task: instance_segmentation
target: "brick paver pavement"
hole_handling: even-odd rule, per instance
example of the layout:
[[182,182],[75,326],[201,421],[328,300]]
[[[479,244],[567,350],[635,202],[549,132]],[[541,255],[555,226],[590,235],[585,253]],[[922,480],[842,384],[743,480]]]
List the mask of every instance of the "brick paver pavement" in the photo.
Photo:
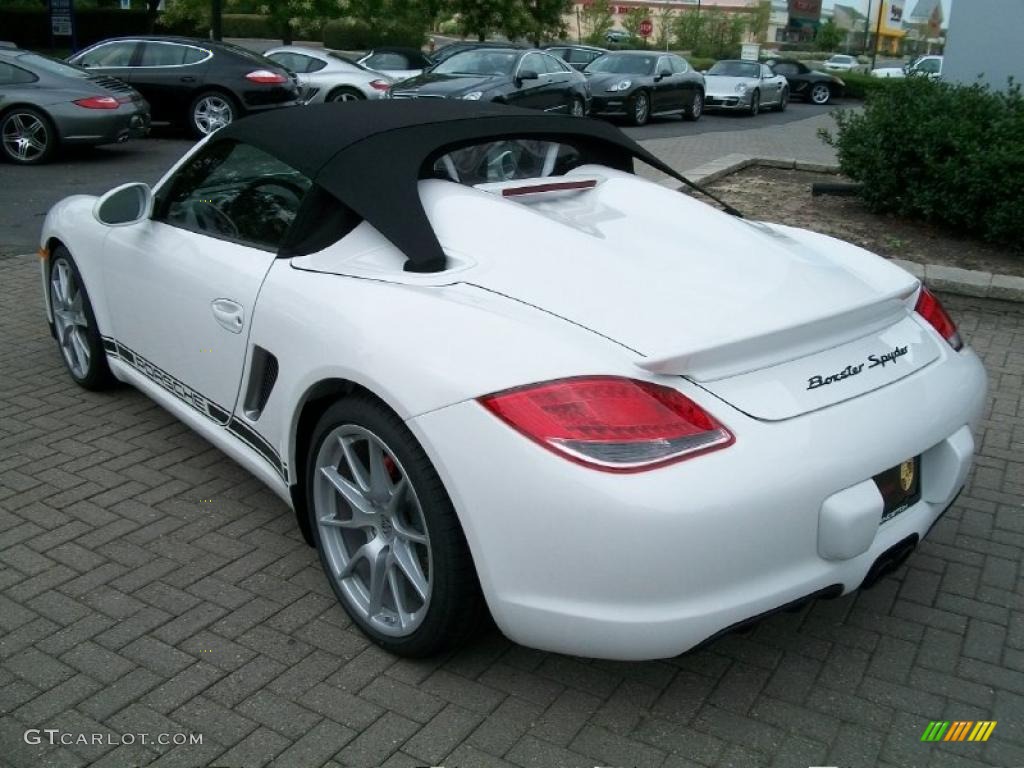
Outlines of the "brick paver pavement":
[[[1024,539],[1024,307],[979,300],[948,301],[991,373],[991,408],[979,440],[981,452],[967,490],[905,567],[872,590],[770,619],[749,634],[727,637],[696,653],[652,663],[612,663],[563,657],[519,648],[492,632],[452,657],[416,662],[397,659],[367,643],[336,604],[312,550],[303,544],[287,509],[235,464],[142,396],[127,388],[112,394],[90,394],[71,385],[44,324],[34,259],[0,258],[0,599],[0,764],[9,766],[261,766],[609,766],[968,766],[1024,764],[1024,596],[1019,575]],[[76,734],[202,733],[202,746],[75,744],[66,747],[26,744],[22,736],[29,727]],[[919,736],[930,719],[999,721],[989,742],[923,745]]]

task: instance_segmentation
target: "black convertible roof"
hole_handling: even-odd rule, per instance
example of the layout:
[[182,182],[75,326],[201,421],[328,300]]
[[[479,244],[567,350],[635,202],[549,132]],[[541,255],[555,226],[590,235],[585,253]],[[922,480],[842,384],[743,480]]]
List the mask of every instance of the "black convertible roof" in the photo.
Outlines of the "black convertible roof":
[[407,256],[406,271],[431,272],[444,270],[447,259],[424,211],[417,183],[439,156],[460,146],[507,138],[526,138],[559,141],[575,146],[588,161],[631,172],[634,157],[691,187],[691,183],[612,125],[594,120],[485,103],[440,99],[412,99],[332,103],[272,111],[237,121],[217,132],[211,142],[240,141],[260,148],[298,170],[376,228]]

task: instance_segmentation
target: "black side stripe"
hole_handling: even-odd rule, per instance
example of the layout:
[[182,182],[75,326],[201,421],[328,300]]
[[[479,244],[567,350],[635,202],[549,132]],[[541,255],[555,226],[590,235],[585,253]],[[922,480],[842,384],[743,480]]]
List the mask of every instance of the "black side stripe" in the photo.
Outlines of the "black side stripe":
[[230,414],[228,410],[209,399],[121,343],[110,337],[102,337],[103,346],[106,351],[124,361],[139,372],[218,425],[227,428],[229,432],[255,451],[269,463],[281,477],[287,481],[287,467],[281,459],[279,454],[269,442],[246,424]]

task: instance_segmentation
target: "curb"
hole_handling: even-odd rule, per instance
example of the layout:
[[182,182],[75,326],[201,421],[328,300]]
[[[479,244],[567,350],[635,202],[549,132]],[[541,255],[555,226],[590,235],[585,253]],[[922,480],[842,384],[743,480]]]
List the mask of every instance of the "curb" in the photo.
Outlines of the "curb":
[[[894,258],[890,261],[923,281],[935,290],[944,293],[972,297],[1024,303],[1024,277],[971,270],[934,264],[926,264]],[[802,162],[793,158],[767,158],[736,154],[729,154],[693,169],[685,176],[697,184],[709,184],[744,169],[754,166],[834,174],[840,174],[839,165]],[[678,181],[667,179],[660,183],[678,189]]]

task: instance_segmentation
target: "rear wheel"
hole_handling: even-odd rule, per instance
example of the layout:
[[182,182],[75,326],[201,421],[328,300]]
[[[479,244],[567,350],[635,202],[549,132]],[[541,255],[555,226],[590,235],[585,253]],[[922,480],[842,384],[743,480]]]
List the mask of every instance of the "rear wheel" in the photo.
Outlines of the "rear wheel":
[[51,309],[53,316],[53,331],[65,365],[73,380],[82,387],[91,390],[101,390],[109,387],[114,380],[108,366],[91,303],[80,274],[68,250],[59,245],[50,256],[48,290]]
[[329,583],[348,614],[366,635],[388,651],[407,656],[427,656],[459,644],[479,625],[483,604],[473,563],[452,503],[425,452],[399,417],[369,395],[340,399],[320,417],[308,454],[306,478],[310,525]]
[[821,83],[817,83],[812,86],[810,93],[810,99],[814,104],[821,105],[828,104],[831,99],[831,90],[827,84]]
[[704,97],[702,92],[697,91],[694,96],[692,101],[688,108],[685,109],[683,115],[684,120],[691,121],[695,121],[699,120],[703,113],[704,105]]
[[639,126],[645,125],[648,121],[650,116],[650,99],[649,95],[646,91],[640,90],[634,96],[632,102],[631,115],[631,120],[634,125]]
[[239,110],[233,98],[224,93],[217,91],[209,91],[200,94],[194,99],[190,107],[189,115],[191,132],[198,138],[208,135],[232,123],[239,116]]
[[52,123],[47,116],[38,110],[28,107],[16,107],[4,114],[0,122],[0,145],[6,158],[15,163],[26,165],[43,163],[51,157],[57,145],[57,135]]
[[356,89],[348,87],[342,87],[332,90],[326,97],[326,102],[346,102],[364,100],[365,96]]

